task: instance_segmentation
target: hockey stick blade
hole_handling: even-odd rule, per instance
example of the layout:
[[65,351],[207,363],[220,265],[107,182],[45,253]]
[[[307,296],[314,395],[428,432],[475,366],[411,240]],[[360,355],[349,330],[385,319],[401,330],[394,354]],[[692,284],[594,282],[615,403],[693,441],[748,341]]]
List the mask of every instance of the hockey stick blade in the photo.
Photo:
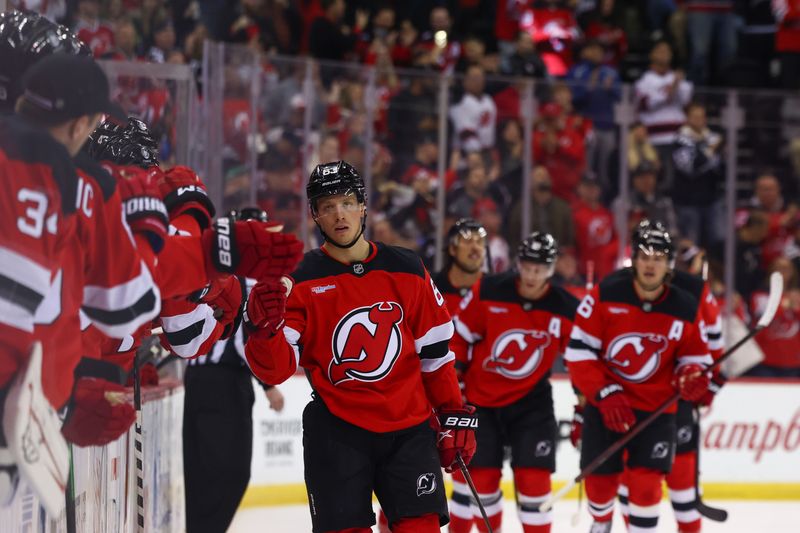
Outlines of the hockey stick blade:
[[[546,512],[550,510],[555,502],[561,499],[587,476],[593,472],[610,457],[624,446],[670,407],[675,402],[680,398],[677,392],[637,424],[599,455],[572,480],[540,505],[540,512]],[[775,271],[770,278],[770,290],[765,310],[755,327],[742,338],[726,350],[724,354],[711,365],[709,369],[717,367],[729,357],[746,342],[771,323],[776,313],[783,295],[783,277]]]
[[781,301],[783,292],[783,278],[781,274],[777,272],[773,272],[770,277],[770,284],[768,300],[766,304],[765,310],[761,317],[757,323],[756,328],[762,329],[768,326],[772,321],[776,313]]
[[726,510],[709,506],[701,501],[696,501],[695,506],[696,510],[704,517],[710,520],[717,522],[725,522],[728,517],[728,513]]
[[484,507],[481,502],[476,488],[465,463],[460,453],[456,453],[456,458],[461,472],[467,482],[485,523],[488,533],[494,533]]

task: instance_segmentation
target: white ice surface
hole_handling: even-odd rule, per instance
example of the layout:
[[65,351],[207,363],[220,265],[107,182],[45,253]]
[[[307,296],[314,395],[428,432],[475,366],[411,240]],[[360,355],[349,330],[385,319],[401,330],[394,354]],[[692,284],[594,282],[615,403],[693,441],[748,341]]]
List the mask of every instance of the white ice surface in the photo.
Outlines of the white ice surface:
[[[756,501],[707,501],[708,505],[725,509],[730,513],[727,522],[719,523],[703,520],[703,533],[800,533],[800,501],[782,501],[778,502]],[[298,533],[311,531],[309,511],[306,505],[248,508],[239,511],[228,533]],[[553,533],[568,532],[588,532],[591,521],[584,505],[578,524],[575,528],[571,524],[577,508],[577,500],[567,500],[554,507]],[[505,506],[502,533],[521,533],[522,529],[515,512],[514,503],[507,500]],[[677,530],[669,503],[663,501],[658,532],[673,533]],[[613,533],[625,533],[625,528],[621,516],[615,515]],[[377,532],[377,526],[372,529]]]

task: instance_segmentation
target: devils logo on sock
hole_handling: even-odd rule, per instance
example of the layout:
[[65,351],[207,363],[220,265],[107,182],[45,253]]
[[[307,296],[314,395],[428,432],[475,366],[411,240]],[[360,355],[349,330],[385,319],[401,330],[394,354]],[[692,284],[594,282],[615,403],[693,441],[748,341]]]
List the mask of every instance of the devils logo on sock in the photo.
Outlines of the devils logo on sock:
[[606,356],[607,360],[610,364],[610,369],[615,373],[630,382],[642,382],[647,380],[655,374],[659,367],[661,355],[668,346],[668,341],[664,336],[650,333],[629,333],[616,337],[610,344]]
[[335,328],[332,341],[333,358],[329,364],[328,375],[331,382],[335,385],[348,380],[369,381],[379,381],[389,374],[402,349],[402,338],[399,326],[403,319],[403,310],[397,302],[379,302],[371,306],[358,308],[350,312],[341,319]]
[[546,332],[535,330],[524,330],[514,329],[504,333],[497,338],[492,348],[491,356],[484,360],[483,366],[485,370],[498,373],[510,379],[523,379],[533,374],[543,359],[545,349],[551,343],[550,335]]

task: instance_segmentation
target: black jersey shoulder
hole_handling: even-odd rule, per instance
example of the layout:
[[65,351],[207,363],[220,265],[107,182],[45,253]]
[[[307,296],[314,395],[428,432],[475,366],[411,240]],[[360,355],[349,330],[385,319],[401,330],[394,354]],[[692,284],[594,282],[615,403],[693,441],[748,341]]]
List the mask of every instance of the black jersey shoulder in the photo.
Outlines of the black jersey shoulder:
[[550,289],[545,296],[537,300],[527,300],[520,296],[517,290],[517,273],[512,271],[484,276],[481,280],[479,297],[481,301],[488,301],[519,304],[526,311],[542,310],[562,316],[572,321],[579,303],[578,299],[561,287],[551,285]]
[[682,271],[674,271],[672,276],[671,285],[676,286],[691,294],[695,299],[700,300],[704,289],[705,283],[702,277]]
[[460,294],[461,291],[452,285],[449,279],[448,273],[448,269],[446,268],[432,275],[432,279],[439,290],[442,294]]
[[113,194],[116,189],[117,183],[115,178],[98,162],[91,157],[84,149],[79,152],[75,159],[75,163],[78,169],[87,174],[97,182],[102,191],[104,200],[108,200]]
[[62,202],[61,210],[64,214],[74,213],[77,195],[77,173],[73,161],[65,147],[50,136],[48,132],[27,122],[18,116],[7,116],[0,118],[0,147],[9,159],[23,162],[29,164],[41,164],[49,167],[52,177],[60,191]]
[[356,277],[362,277],[371,272],[380,271],[392,273],[406,273],[425,278],[425,269],[422,261],[416,253],[406,248],[386,245],[378,242],[370,245],[374,247],[370,259],[364,262],[358,262],[347,265],[333,259],[320,249],[307,252],[292,276],[296,284],[329,276],[350,275]]
[[[623,269],[608,276],[600,283],[599,288],[600,301],[607,303],[620,303],[645,308],[645,303],[637,295],[634,288],[632,269]],[[674,285],[670,285],[666,295],[651,305],[649,312],[656,312],[672,316],[687,322],[694,322],[699,308],[698,300],[688,292]]]

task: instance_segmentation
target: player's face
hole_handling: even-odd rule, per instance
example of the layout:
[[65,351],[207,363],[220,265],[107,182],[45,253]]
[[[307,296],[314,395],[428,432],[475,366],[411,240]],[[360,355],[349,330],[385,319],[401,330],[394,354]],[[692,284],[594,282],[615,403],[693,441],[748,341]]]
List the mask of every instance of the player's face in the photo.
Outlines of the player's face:
[[475,231],[471,231],[464,235],[460,235],[456,241],[451,247],[451,251],[455,264],[464,271],[471,274],[477,273],[482,267],[486,254],[486,237]]
[[536,263],[529,261],[518,261],[517,263],[520,279],[519,288],[522,296],[535,295],[540,293],[545,287],[553,273],[553,266],[548,264]]
[[659,253],[648,254],[640,251],[636,255],[633,261],[637,282],[644,290],[651,291],[657,289],[664,281],[669,269],[669,261],[667,255]]
[[317,202],[315,219],[324,233],[339,244],[344,245],[353,241],[361,230],[362,218],[367,207],[359,201],[354,193],[348,194],[336,195],[323,198]]

